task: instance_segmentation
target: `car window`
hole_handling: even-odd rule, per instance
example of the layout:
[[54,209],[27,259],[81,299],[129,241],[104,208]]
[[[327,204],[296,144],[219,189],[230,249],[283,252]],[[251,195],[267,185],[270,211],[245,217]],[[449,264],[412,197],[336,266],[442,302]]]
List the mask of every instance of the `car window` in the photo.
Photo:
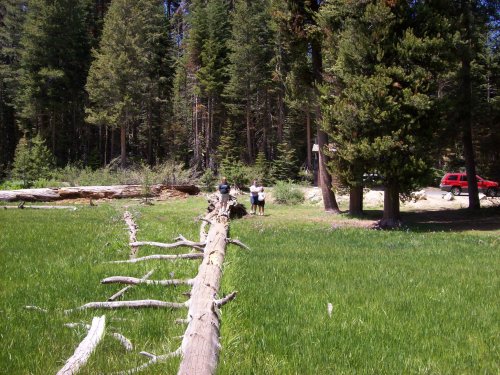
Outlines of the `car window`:
[[461,181],[467,181],[467,176],[466,175],[462,175],[461,177]]
[[458,177],[457,175],[450,175],[448,178],[448,180],[455,181],[459,178]]

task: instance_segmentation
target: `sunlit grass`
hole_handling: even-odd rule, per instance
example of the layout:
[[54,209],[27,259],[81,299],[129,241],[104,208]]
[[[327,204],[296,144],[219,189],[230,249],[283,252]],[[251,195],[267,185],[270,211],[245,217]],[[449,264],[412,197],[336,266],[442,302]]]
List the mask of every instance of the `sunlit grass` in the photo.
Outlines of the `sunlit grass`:
[[[413,227],[391,232],[331,227],[332,217],[313,206],[281,207],[268,203],[266,217],[250,217],[231,222],[231,236],[240,239],[253,249],[250,253],[230,244],[227,254],[221,294],[238,291],[238,298],[224,307],[222,313],[222,346],[219,374],[377,374],[390,373],[497,374],[500,369],[500,313],[500,245],[497,232],[416,232]],[[102,278],[115,275],[142,276],[155,267],[154,279],[169,278],[172,271],[176,278],[193,277],[199,263],[191,261],[110,264],[106,261],[128,258],[129,251],[127,231],[122,216],[126,204],[139,224],[138,240],[170,242],[180,234],[192,240],[199,237],[199,223],[195,219],[203,213],[206,205],[202,198],[194,198],[143,206],[136,201],[119,201],[69,211],[0,210],[0,259],[2,270],[0,278],[0,374],[44,374],[57,372],[85,335],[84,330],[63,327],[66,322],[90,322],[93,316],[106,314],[109,332],[120,332],[135,344],[134,353],[126,353],[119,343],[107,335],[82,374],[109,373],[131,368],[148,360],[137,353],[143,350],[158,355],[178,348],[184,327],[173,324],[175,319],[185,317],[186,311],[152,310],[88,311],[65,315],[62,311],[92,301],[103,301],[120,289],[119,285],[99,285]],[[142,287],[130,289],[125,299],[153,298],[168,301],[185,301],[184,288]],[[176,373],[179,362],[175,360],[150,367],[144,374]],[[48,314],[25,310],[24,305],[35,305],[49,310]],[[140,255],[158,253],[158,249],[143,247]],[[327,303],[333,303],[333,314],[328,316]]]

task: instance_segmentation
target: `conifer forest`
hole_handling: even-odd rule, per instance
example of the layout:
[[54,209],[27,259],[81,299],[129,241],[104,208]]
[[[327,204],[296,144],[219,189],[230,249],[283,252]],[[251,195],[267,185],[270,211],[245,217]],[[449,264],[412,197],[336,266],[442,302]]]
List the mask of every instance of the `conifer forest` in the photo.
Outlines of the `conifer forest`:
[[267,171],[274,180],[309,178],[327,187],[336,182],[351,188],[351,198],[363,187],[365,175],[382,176],[390,197],[427,183],[442,172],[462,170],[493,179],[500,179],[500,47],[500,3],[496,0],[181,0],[1,0],[0,11],[0,179],[8,179],[16,165],[16,149],[42,143],[57,167],[72,165],[96,169],[114,164],[119,168],[141,163],[151,166],[173,160],[192,170],[234,173],[251,167]]

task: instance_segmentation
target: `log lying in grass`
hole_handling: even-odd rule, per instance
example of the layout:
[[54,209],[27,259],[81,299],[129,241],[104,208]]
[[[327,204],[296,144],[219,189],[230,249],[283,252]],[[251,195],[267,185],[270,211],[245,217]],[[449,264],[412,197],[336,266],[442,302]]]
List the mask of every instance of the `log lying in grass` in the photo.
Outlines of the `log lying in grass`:
[[78,208],[74,206],[58,206],[50,205],[52,206],[44,205],[37,206],[29,205],[19,205],[17,206],[0,206],[3,209],[67,209],[75,211]]
[[98,344],[104,336],[105,330],[105,315],[93,318],[91,326],[85,339],[79,344],[74,353],[66,362],[62,369],[58,371],[57,375],[68,375],[75,374],[83,367]]
[[[0,191],[0,201],[38,201],[42,202],[66,199],[87,198],[97,199],[108,198],[112,199],[119,198],[136,198],[144,196],[144,187],[141,185],[115,185],[111,186],[94,186],[72,187],[34,189],[25,189],[4,191]],[[169,185],[157,184],[151,186],[149,195],[158,196],[165,190],[173,190],[191,195],[195,195],[199,193],[199,188],[194,185]]]
[[[218,363],[218,356],[220,348],[219,335],[220,320],[218,310],[224,299],[220,301],[214,299],[219,290],[222,274],[222,267],[224,259],[229,225],[227,216],[219,215],[213,219],[207,236],[204,257],[193,285],[188,313],[188,324],[181,344],[182,358],[178,374],[182,375],[203,374],[214,374]],[[218,210],[218,204],[214,204],[214,209]],[[235,292],[230,298],[234,298]]]
[[182,237],[178,237],[181,239],[174,243],[163,243],[148,241],[140,241],[130,242],[130,246],[140,247],[138,246],[151,246],[163,248],[191,247],[203,251],[203,247],[205,246],[205,242],[195,242],[187,240]]
[[[137,241],[137,226],[134,220],[132,215],[129,211],[125,211],[123,216],[124,218],[125,223],[126,223],[129,230],[129,242],[132,243]],[[138,247],[131,244],[130,246],[131,246],[130,258],[135,258],[137,255],[138,251]]]

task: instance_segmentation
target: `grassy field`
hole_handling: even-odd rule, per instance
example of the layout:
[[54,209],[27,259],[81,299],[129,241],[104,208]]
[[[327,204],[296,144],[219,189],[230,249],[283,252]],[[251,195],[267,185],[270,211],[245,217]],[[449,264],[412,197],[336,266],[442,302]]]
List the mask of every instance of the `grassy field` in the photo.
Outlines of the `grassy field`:
[[[500,243],[498,225],[492,230],[451,232],[445,231],[433,232],[430,225],[410,226],[404,230],[388,232],[332,226],[332,218],[313,206],[283,207],[269,205],[267,217],[250,217],[232,222],[231,236],[241,239],[253,249],[250,253],[231,245],[227,254],[222,292],[239,291],[237,299],[223,308],[222,345],[219,374],[498,374],[500,370]],[[105,264],[109,260],[128,258],[127,234],[122,219],[124,200],[96,207],[85,207],[75,211],[0,210],[0,261],[2,265],[0,280],[0,374],[38,374],[55,373],[85,335],[83,331],[63,327],[68,322],[90,322],[91,317],[104,312],[89,311],[65,315],[62,311],[92,301],[104,300],[118,290],[120,286],[100,285],[98,280],[111,275],[141,276],[154,267],[153,279],[169,278],[170,271],[180,278],[194,276],[198,264],[186,261],[129,265]],[[153,310],[121,311],[106,312],[109,330],[126,335],[137,346],[130,355],[112,337],[106,336],[82,374],[108,373],[133,367],[147,361],[137,352],[145,350],[159,355],[178,348],[183,327],[173,324],[174,320],[185,315],[184,311]],[[142,207],[131,201],[129,209],[136,215],[140,230],[138,239],[169,242],[180,233],[191,239],[197,239],[199,224],[195,220],[205,207],[203,199],[194,198]],[[182,288],[134,287],[126,299],[155,298],[170,301],[183,301]],[[145,374],[176,373],[178,360],[148,368]],[[25,310],[24,305],[35,305],[48,309],[48,314]],[[327,314],[327,303],[333,304],[332,317]],[[145,248],[140,253],[146,255],[157,251]]]

